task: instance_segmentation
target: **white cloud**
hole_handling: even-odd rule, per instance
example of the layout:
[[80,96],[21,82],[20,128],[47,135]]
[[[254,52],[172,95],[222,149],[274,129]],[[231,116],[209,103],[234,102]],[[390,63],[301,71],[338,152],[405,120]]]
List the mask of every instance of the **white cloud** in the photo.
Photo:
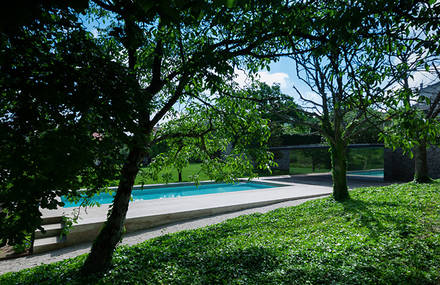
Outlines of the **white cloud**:
[[409,83],[410,87],[416,87],[414,88],[421,87],[421,83],[425,87],[432,84],[438,80],[436,74],[427,72],[425,71],[419,71],[412,74],[413,78],[409,80]]
[[[260,81],[265,83],[271,86],[275,84],[279,84],[281,88],[282,89],[286,89],[288,86],[289,79],[289,75],[287,73],[279,72],[275,73],[271,73],[266,71],[261,71],[256,74],[255,78]],[[251,84],[253,82],[252,81],[248,74],[244,71],[239,69],[235,69],[235,74],[236,76],[234,80],[238,83],[240,87],[244,87]]]
[[99,33],[97,29],[95,28],[94,28],[90,31],[95,39],[96,38],[99,36]]
[[286,88],[288,87],[288,83],[289,75],[285,73],[281,72],[274,73],[270,73],[266,71],[262,71],[257,73],[260,81],[264,82],[269,85],[278,84],[279,84],[282,89]]
[[[307,92],[305,92],[305,94],[303,96],[304,99],[314,102],[319,105],[322,104],[322,97],[315,92],[311,91]],[[308,105],[313,106],[313,104],[308,102],[305,104]]]
[[[426,87],[433,84],[437,83],[439,80],[438,76],[432,72],[421,71],[417,71],[410,74],[413,76],[408,79],[408,83],[410,88],[417,88],[415,89]],[[403,84],[402,82],[396,82],[389,87],[389,90],[398,90],[402,88]]]
[[242,88],[250,84],[251,82],[251,80],[245,72],[246,71],[241,70],[236,68],[234,71],[235,75],[235,77],[234,81]]
[[[413,78],[409,78],[408,83],[409,83],[409,87],[414,88],[418,88],[422,86],[420,85],[426,86],[430,85],[439,80],[434,68],[433,68],[430,63],[429,67],[429,71],[424,70],[424,66],[419,66],[417,71],[413,71],[411,74]],[[421,60],[425,59],[429,61],[429,56],[427,50],[421,54],[416,53],[412,53],[407,60],[408,65],[413,68]],[[395,57],[393,60],[393,64],[396,65],[402,63],[400,58]],[[401,88],[399,84],[395,84],[391,89]],[[436,58],[434,61],[435,62],[439,61]]]

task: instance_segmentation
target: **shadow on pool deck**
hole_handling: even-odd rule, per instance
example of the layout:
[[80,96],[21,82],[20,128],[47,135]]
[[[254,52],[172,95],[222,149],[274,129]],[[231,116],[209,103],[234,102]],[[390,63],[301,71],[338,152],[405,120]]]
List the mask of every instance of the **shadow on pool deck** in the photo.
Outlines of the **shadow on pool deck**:
[[[303,174],[278,177],[264,177],[264,180],[287,182],[299,184],[314,185],[332,187],[332,179],[330,173],[314,173],[312,174]],[[393,181],[384,181],[383,178],[349,175],[347,176],[348,186],[350,189],[362,187],[379,186],[385,186],[393,184],[398,183]]]

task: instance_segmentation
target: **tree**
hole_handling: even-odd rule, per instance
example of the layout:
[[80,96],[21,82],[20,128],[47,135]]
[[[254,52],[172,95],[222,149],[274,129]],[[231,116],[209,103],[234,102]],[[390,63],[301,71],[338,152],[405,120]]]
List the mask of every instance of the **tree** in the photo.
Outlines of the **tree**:
[[137,81],[141,92],[131,94],[142,102],[143,109],[135,113],[129,113],[137,127],[131,131],[131,139],[127,144],[129,152],[121,170],[119,185],[106,223],[95,241],[83,268],[86,273],[102,272],[110,266],[113,252],[122,235],[123,226],[135,177],[139,171],[140,161],[151,161],[150,148],[161,140],[153,137],[153,129],[172,109],[175,104],[207,89],[214,93],[222,87],[223,77],[233,73],[233,67],[247,55],[254,56],[258,61],[247,61],[247,65],[255,70],[258,66],[267,64],[264,53],[273,54],[278,47],[270,40],[277,37],[278,31],[268,31],[263,27],[270,27],[281,15],[271,12],[271,7],[278,1],[261,3],[254,1],[244,1],[231,8],[225,7],[223,1],[206,2],[200,0],[186,1],[150,2],[146,1],[116,2],[95,0],[96,8],[112,15],[113,23],[108,27],[107,36],[102,39],[113,54],[117,55],[119,61],[127,63],[130,76]]
[[[330,146],[332,161],[333,195],[336,200],[343,200],[349,198],[346,180],[346,147],[350,140],[365,127],[365,122],[375,115],[370,109],[379,109],[393,100],[384,93],[399,78],[393,78],[389,69],[385,64],[384,56],[388,42],[398,37],[401,32],[399,24],[417,15],[416,21],[423,21],[430,12],[433,3],[426,3],[426,1],[378,1],[328,1],[321,3],[313,2],[300,12],[312,15],[303,27],[303,32],[310,35],[305,41],[303,37],[291,37],[287,48],[293,51],[299,77],[306,83],[313,92],[313,98],[300,94],[308,109],[305,113],[317,119],[318,123],[303,123],[323,134]],[[354,112],[354,117],[349,121],[347,115]],[[437,25],[430,23],[431,28]]]
[[[414,156],[414,181],[418,183],[423,183],[432,182],[429,176],[427,152],[428,145],[439,145],[438,139],[440,135],[440,122],[438,118],[440,111],[440,91],[437,91],[433,98],[421,97],[418,92],[405,87],[397,92],[400,99],[395,104],[400,107],[391,109],[388,114],[392,119],[388,123],[382,136],[386,144],[394,147],[392,148],[401,147],[405,152],[409,152],[411,157]],[[411,104],[411,102],[419,102],[415,104]]]
[[[175,135],[164,131],[156,134],[154,130],[162,119],[173,112],[173,106],[198,97],[208,90],[212,94],[222,94],[225,77],[231,77],[236,65],[245,65],[252,72],[268,64],[269,60],[285,53],[285,42],[291,42],[292,36],[298,36],[290,46],[293,54],[298,53],[297,45],[304,47],[301,52],[311,51],[302,40],[319,43],[319,48],[313,47],[314,51],[332,59],[332,74],[336,78],[341,76],[336,68],[344,54],[338,47],[346,37],[351,41],[343,47],[350,48],[355,46],[351,34],[359,23],[348,24],[349,19],[357,19],[357,7],[340,9],[335,3],[332,11],[324,7],[310,7],[309,3],[300,2],[286,3],[282,1],[225,1],[204,1],[200,0],[155,2],[146,0],[126,1],[94,0],[88,15],[83,16],[83,21],[98,16],[98,22],[103,22],[103,16],[109,24],[104,28],[99,30],[99,38],[78,41],[80,48],[73,49],[75,57],[83,66],[69,60],[66,67],[75,74],[76,67],[83,67],[89,71],[68,86],[73,90],[80,84],[81,92],[88,101],[83,113],[68,117],[73,107],[62,105],[67,115],[65,124],[82,123],[83,136],[89,138],[91,129],[96,136],[90,145],[97,145],[84,165],[93,170],[103,168],[104,172],[95,174],[99,182],[119,171],[119,185],[105,225],[95,242],[83,268],[84,273],[95,273],[105,271],[110,265],[113,252],[122,235],[124,223],[134,181],[142,162],[151,163],[153,150],[161,141],[182,137],[187,141],[191,136],[183,121]],[[242,164],[233,163],[244,155],[237,149],[236,154],[226,158],[233,167],[227,172],[218,170],[219,178],[232,179],[236,169],[242,168]],[[338,96],[344,95],[339,92],[326,112],[334,112],[336,131],[340,131],[339,113],[333,111],[341,108]],[[207,166],[214,174],[225,159],[212,160]],[[342,173],[339,160],[343,153],[335,146],[337,173]],[[360,69],[364,81],[376,82],[369,71]],[[73,55],[69,46],[54,57]],[[197,125],[201,132],[209,123],[209,119],[205,118]],[[21,89],[14,85],[11,98],[20,97]],[[350,29],[338,26],[341,16]],[[329,21],[321,15],[322,11],[329,11]],[[69,90],[60,89],[63,96],[70,96]],[[114,152],[119,155],[115,158],[109,154],[113,146]],[[80,57],[82,48],[87,51],[86,56]],[[51,102],[43,106],[49,109],[54,106]],[[4,112],[4,117],[17,112]],[[105,88],[109,78],[115,79]],[[345,198],[342,190],[337,198]],[[52,198],[61,193],[50,192]],[[33,103],[33,96],[29,96],[29,103]],[[46,35],[37,35],[39,41]],[[86,92],[90,83],[92,92]],[[92,161],[99,167],[89,166]],[[205,144],[206,149],[215,143]],[[36,68],[38,76],[42,69]],[[73,47],[78,42],[72,39]],[[79,170],[68,173],[83,173]],[[45,110],[41,117],[50,112]],[[353,133],[356,127],[349,127]],[[70,153],[61,149],[62,154]],[[251,125],[253,129],[261,125]],[[340,81],[332,80],[341,86]],[[94,44],[80,46],[90,42]],[[38,61],[40,55],[33,58]],[[375,26],[368,22],[368,27]],[[90,62],[88,53],[92,54]],[[100,70],[92,69],[100,66]],[[125,156],[122,150],[127,150]]]
[[385,77],[388,73],[383,58],[375,48],[377,38],[383,33],[382,26],[385,22],[376,14],[377,8],[372,3],[360,2],[356,5],[340,1],[328,2],[322,5],[317,4],[311,8],[317,20],[310,23],[307,32],[314,35],[315,39],[305,40],[292,38],[290,47],[298,52],[292,56],[296,63],[296,72],[298,76],[312,91],[313,97],[307,96],[300,90],[294,87],[304,104],[304,113],[313,118],[314,122],[303,121],[302,123],[319,132],[326,140],[330,147],[332,166],[333,190],[333,197],[339,201],[349,198],[346,176],[347,164],[347,146],[352,138],[364,130],[370,117],[374,115],[374,105],[378,106],[385,101],[384,92],[393,80],[384,83]]
[[[369,117],[367,121],[364,122],[364,130],[353,135],[352,140],[351,138],[351,143],[370,143],[374,144],[380,142],[380,134],[383,130],[383,123],[386,119],[386,116],[382,109],[373,107],[368,110]],[[356,117],[356,111],[351,113],[347,114],[347,120],[350,121]]]
[[[22,28],[33,23],[37,19],[43,19],[47,17],[47,12],[56,10],[65,13],[69,10],[77,13],[81,13],[89,6],[89,0],[67,1],[69,0],[35,0],[31,1],[25,0],[19,0],[2,4],[2,8],[0,10],[0,33],[5,34],[13,34],[17,32]],[[26,10],[22,8],[26,6]]]
[[[374,79],[380,69],[380,62],[369,62],[367,58],[359,54],[360,46],[352,48],[346,46],[333,50],[328,54],[317,57],[310,54],[301,55],[296,57],[297,71],[298,77],[308,84],[318,97],[320,101],[304,97],[301,92],[297,90],[303,100],[309,104],[312,111],[304,111],[309,115],[318,119],[318,123],[303,122],[321,134],[330,146],[333,184],[333,195],[336,200],[343,200],[349,198],[346,178],[347,162],[346,157],[348,144],[355,135],[365,129],[365,124],[369,119],[369,108],[374,104],[379,103],[382,98],[382,89],[377,87],[380,83]],[[354,111],[356,115],[352,120],[348,120],[349,116]],[[308,58],[312,58],[313,62],[309,62]]]
[[270,133],[271,133],[270,146],[281,144],[282,136],[286,133],[286,127],[290,126],[289,121],[302,115],[303,114],[296,109],[300,108],[296,103],[292,101],[290,96],[282,93],[279,85],[275,84],[271,86],[263,82],[253,81],[251,85],[247,86],[243,89],[232,92],[229,96],[238,99],[251,101],[255,102],[257,108],[263,117],[269,121]]
[[[24,67],[21,84],[12,84],[7,91],[7,107],[2,114],[7,131],[15,131],[18,138],[25,132],[12,124],[11,116],[26,128],[27,134],[19,141],[25,146],[31,135],[44,136],[51,127],[57,131],[61,128],[68,133],[64,137],[76,138],[69,144],[65,143],[55,152],[61,156],[69,156],[73,153],[84,156],[84,160],[78,160],[78,165],[66,175],[53,167],[56,156],[48,156],[52,161],[46,164],[52,166],[44,173],[28,171],[40,162],[42,155],[30,156],[29,160],[18,168],[33,178],[44,178],[51,183],[41,185],[47,192],[21,200],[22,206],[30,199],[35,207],[57,207],[56,196],[67,194],[73,197],[78,193],[69,190],[85,184],[96,190],[105,185],[106,179],[119,175],[119,186],[106,223],[94,244],[84,266],[84,272],[94,273],[106,270],[110,264],[113,250],[121,238],[132,187],[142,161],[150,163],[152,151],[162,139],[154,137],[154,130],[160,121],[172,110],[174,105],[206,90],[210,90],[213,94],[223,87],[222,83],[225,76],[231,76],[235,66],[241,63],[254,71],[268,63],[266,52],[272,56],[279,47],[271,40],[286,32],[281,29],[265,29],[281,22],[282,14],[272,13],[271,7],[282,7],[278,1],[263,3],[256,1],[243,1],[235,5],[230,1],[220,1],[208,2],[199,0],[189,1],[171,1],[158,3],[151,1],[105,1],[95,0],[87,14],[80,17],[83,22],[97,17],[99,24],[104,22],[104,18],[111,23],[97,31],[102,35],[95,40],[77,24],[77,15],[66,2],[59,8],[57,3],[39,1],[35,3],[37,10],[20,20],[17,26],[6,33],[6,39],[2,40],[3,55],[14,62],[9,65],[4,81],[13,78],[14,70],[27,60],[19,62],[20,57],[29,56],[33,65]],[[30,121],[21,110],[23,105],[13,102],[18,98],[29,105],[36,103],[40,112]],[[13,179],[19,171],[10,171],[5,167],[3,184],[18,189],[21,185]],[[35,99],[41,94],[40,85],[50,90],[54,86],[60,86],[50,99]],[[26,156],[42,145],[47,146],[55,145],[36,140],[37,146],[20,150]],[[14,37],[26,37],[24,48],[18,52],[13,51],[20,48],[19,43],[9,44]],[[5,214],[10,219],[17,213],[14,202],[5,205],[2,200],[2,209],[10,207],[12,211]],[[48,34],[46,18],[55,20],[56,34]],[[64,12],[76,18],[66,21]],[[78,145],[83,145],[88,151],[77,151]],[[53,182],[52,172],[59,176],[57,183]],[[76,76],[69,77],[61,71],[67,70]],[[71,38],[70,30],[75,30],[78,36]],[[7,138],[9,145],[13,145],[14,137]],[[20,96],[24,90],[29,93],[27,97]],[[37,52],[44,45],[43,54]],[[51,72],[43,70],[47,64]],[[52,142],[59,136],[51,135]],[[39,212],[35,209],[34,216],[39,216]],[[36,53],[30,55],[26,48]],[[63,184],[69,179],[74,182]],[[69,41],[62,41],[64,35]],[[239,158],[231,156],[230,161]],[[60,160],[65,164],[69,159]]]
[[[121,159],[120,148],[126,137],[119,126],[131,124],[129,118],[124,117],[124,111],[136,109],[137,102],[127,100],[127,94],[131,93],[136,87],[128,76],[126,67],[112,61],[78,23],[77,15],[66,8],[54,8],[48,7],[39,9],[38,18],[26,19],[26,25],[18,24],[1,34],[0,64],[1,107],[0,115],[1,163],[0,179],[1,183],[0,200],[0,243],[18,244],[38,227],[41,229],[41,214],[39,208],[53,209],[63,204],[55,198],[64,195],[74,197],[78,195],[77,188],[86,187],[96,192],[106,185],[108,180],[114,179],[119,169],[117,161]],[[105,141],[93,135],[94,133],[104,135]],[[118,129],[118,132],[102,132],[111,129]]]
[[427,3],[416,10],[404,15],[403,20],[395,25],[400,32],[396,32],[397,37],[388,43],[389,64],[394,77],[399,78],[399,86],[392,90],[396,99],[390,107],[388,114],[393,120],[389,120],[382,138],[386,144],[390,145],[394,148],[401,147],[405,152],[409,152],[411,157],[415,155],[414,164],[415,168],[414,181],[420,183],[431,182],[428,172],[427,153],[427,147],[439,144],[440,124],[438,119],[440,111],[440,93],[439,89],[428,97],[420,95],[418,87],[411,87],[409,82],[414,75],[426,72],[437,74],[437,81],[440,80],[440,73],[437,67],[439,62],[438,32],[437,28],[439,21],[437,13],[440,9],[440,3]]

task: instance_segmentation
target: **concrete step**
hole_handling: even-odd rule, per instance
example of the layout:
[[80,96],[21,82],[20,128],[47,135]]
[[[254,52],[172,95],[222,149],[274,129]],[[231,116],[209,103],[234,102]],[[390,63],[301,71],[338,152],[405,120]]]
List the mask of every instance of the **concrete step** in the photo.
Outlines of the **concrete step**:
[[44,238],[42,237],[47,237],[60,236],[61,232],[64,227],[62,223],[58,223],[54,224],[47,224],[43,226],[46,232],[44,234],[42,231],[37,229],[35,232],[35,239]]
[[33,247],[33,253],[35,254],[49,251],[59,249],[65,247],[65,238],[61,238],[58,236],[52,236],[54,237],[50,237],[35,239]]
[[50,217],[44,217],[42,220],[42,225],[55,224],[64,222],[63,221],[63,216],[54,216]]

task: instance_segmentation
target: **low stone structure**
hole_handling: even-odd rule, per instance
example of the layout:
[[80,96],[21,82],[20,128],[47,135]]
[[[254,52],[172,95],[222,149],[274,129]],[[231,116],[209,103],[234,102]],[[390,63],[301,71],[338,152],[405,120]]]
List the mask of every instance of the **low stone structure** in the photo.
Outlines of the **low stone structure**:
[[[384,179],[387,181],[409,181],[413,180],[414,176],[414,159],[410,159],[409,155],[405,155],[401,149],[397,149],[396,151],[392,151],[391,149],[385,148],[384,153]],[[427,155],[429,174],[430,177],[435,179],[440,178],[440,148],[436,147],[432,147],[427,150]]]

